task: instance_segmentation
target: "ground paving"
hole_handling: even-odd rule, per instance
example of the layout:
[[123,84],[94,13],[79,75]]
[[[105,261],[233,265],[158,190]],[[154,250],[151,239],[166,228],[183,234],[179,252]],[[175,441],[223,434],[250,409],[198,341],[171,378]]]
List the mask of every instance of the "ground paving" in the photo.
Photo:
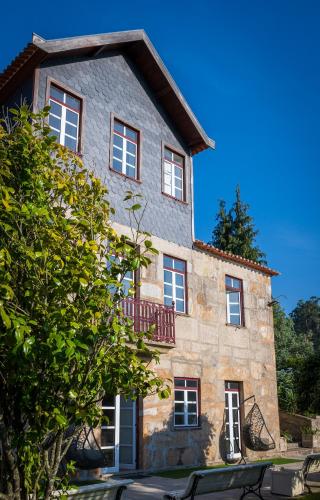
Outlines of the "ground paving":
[[[134,483],[128,487],[125,498],[127,500],[161,500],[165,491],[177,490],[185,488],[188,478],[176,479],[153,476],[148,477],[134,479]],[[240,498],[241,494],[241,490],[232,490],[230,491],[222,492],[199,496],[199,500],[235,500]],[[262,489],[262,494],[265,500],[281,500],[286,498],[288,500],[288,497],[284,497],[277,495],[271,494],[271,472],[269,469],[266,473]],[[295,469],[302,465],[300,463],[286,465],[286,467]],[[257,496],[253,495],[249,495],[245,498],[249,500],[257,499]]]

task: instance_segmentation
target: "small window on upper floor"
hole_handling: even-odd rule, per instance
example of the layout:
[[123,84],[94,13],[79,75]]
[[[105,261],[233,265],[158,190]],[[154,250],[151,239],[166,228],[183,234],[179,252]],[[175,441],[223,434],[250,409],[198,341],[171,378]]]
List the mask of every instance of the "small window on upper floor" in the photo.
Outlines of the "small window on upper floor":
[[184,173],[184,157],[166,147],[164,148],[163,181],[163,192],[168,195],[180,201],[185,201]]
[[115,118],[113,129],[113,147],[111,168],[121,174],[133,179],[138,180],[139,176],[138,167],[139,143],[139,132],[118,120]]
[[225,278],[226,293],[227,305],[227,323],[230,324],[240,326],[244,326],[243,300],[243,285],[242,280],[227,275]]
[[55,85],[51,84],[50,89],[49,106],[50,104],[49,121],[49,125],[51,129],[51,134],[56,136],[59,143],[64,146],[75,152],[79,152],[81,107],[81,100],[60,88]]

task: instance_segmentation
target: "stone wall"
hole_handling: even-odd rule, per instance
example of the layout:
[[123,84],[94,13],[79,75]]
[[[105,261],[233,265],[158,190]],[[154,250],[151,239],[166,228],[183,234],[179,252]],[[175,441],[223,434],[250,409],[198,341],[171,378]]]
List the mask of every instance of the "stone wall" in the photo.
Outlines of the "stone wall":
[[297,414],[290,414],[286,412],[281,411],[279,412],[280,420],[280,426],[281,432],[289,432],[293,438],[294,441],[301,442],[302,440],[302,432],[304,428],[310,428],[314,430],[320,429],[320,416],[313,418]]
[[[243,397],[246,398],[254,394],[278,449],[279,443],[279,425],[276,378],[272,310],[267,304],[271,299],[271,289],[270,278],[263,274],[199,251],[184,247],[153,237],[153,242],[160,255],[152,257],[152,265],[142,273],[141,298],[163,303],[163,253],[183,259],[187,261],[188,301],[188,314],[176,316],[176,346],[172,348],[162,348],[160,366],[154,367],[160,375],[171,380],[175,377],[195,377],[201,380],[201,425],[199,429],[179,430],[173,427],[173,398],[159,401],[157,397],[149,397],[144,400],[140,413],[140,468],[153,469],[179,465],[208,464],[221,460],[221,443],[224,409],[224,381],[238,381],[243,383]],[[226,324],[225,273],[243,279],[245,327],[238,328]],[[246,450],[250,458],[266,456]],[[114,226],[119,232],[126,233],[128,229],[119,225]],[[250,410],[252,402],[245,405],[245,415]]]

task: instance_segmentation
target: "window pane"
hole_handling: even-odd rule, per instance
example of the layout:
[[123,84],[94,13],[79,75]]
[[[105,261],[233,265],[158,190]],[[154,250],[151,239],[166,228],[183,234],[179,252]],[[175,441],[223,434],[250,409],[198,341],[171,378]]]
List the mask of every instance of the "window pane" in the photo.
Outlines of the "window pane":
[[184,301],[182,301],[177,299],[175,303],[175,308],[177,312],[183,312],[181,313],[185,312],[184,309]]
[[240,308],[238,304],[231,304],[230,307],[230,313],[233,314],[240,314]]
[[176,273],[175,277],[176,281],[176,285],[179,286],[184,286],[184,275],[183,275]]
[[169,149],[165,148],[164,155],[166,159],[171,160],[172,160],[173,155],[171,151]]
[[59,116],[57,117],[61,117],[62,110],[62,106],[59,104],[51,100],[50,99],[50,103],[49,103],[51,108],[50,111],[50,115],[51,113],[53,114]]
[[188,415],[188,425],[197,425],[197,415]]
[[171,164],[166,161],[164,163],[164,172],[165,174],[169,174],[169,175],[171,179],[172,170],[172,168]]
[[168,283],[172,283],[172,272],[168,271],[169,270],[164,270],[164,282]]
[[101,446],[113,446],[115,441],[115,433],[114,429],[102,429],[101,432]]
[[176,178],[181,179],[182,179],[182,169],[176,166],[175,167],[175,174]]
[[235,304],[239,304],[240,298],[240,293],[238,292],[230,292],[228,293],[229,297],[229,301],[230,305],[231,303]]
[[131,167],[130,165],[126,165],[126,175],[129,177],[135,178],[135,167]]
[[122,149],[123,147],[123,138],[120,136],[116,134],[114,134],[113,139],[113,141],[114,145],[115,145]]
[[50,90],[50,96],[55,98],[62,102],[64,102],[64,92],[53,85],[51,85]]
[[226,276],[225,281],[226,285],[231,287],[232,285],[232,281],[230,277],[228,276]]
[[65,136],[65,143],[64,145],[73,151],[77,152],[77,143],[76,139],[71,138],[67,136]]
[[240,280],[236,279],[233,279],[233,287],[236,288],[240,288],[241,284],[240,286]]
[[173,160],[177,163],[181,164],[182,166],[183,162],[183,158],[179,155],[175,153],[173,153]]
[[135,156],[132,155],[127,153],[126,157],[126,161],[127,165],[129,165],[135,167]]
[[189,403],[188,406],[188,412],[191,413],[196,413],[197,411],[197,407],[196,403]]
[[231,324],[240,325],[240,316],[238,315],[230,315],[230,322]]
[[175,401],[184,401],[184,391],[176,390],[175,391]]
[[56,129],[60,131],[61,129],[61,120],[58,118],[54,117],[51,115],[49,115],[49,126]]
[[181,190],[182,190],[182,179],[175,178],[175,187]]
[[184,411],[184,403],[175,403],[175,412],[178,413],[183,413]]
[[121,464],[132,464],[133,460],[133,451],[132,446],[127,446],[121,445],[120,448],[119,459]]
[[129,426],[132,425],[132,410],[130,409],[121,409],[120,416],[120,424],[121,426],[125,425]]
[[115,463],[114,460],[114,448],[110,449],[105,449],[104,448],[103,453],[105,457],[105,463],[106,467],[113,467]]
[[164,295],[168,296],[172,298],[172,286],[170,285],[165,284],[164,287]]
[[126,127],[126,133],[125,135],[136,142],[137,142],[137,132],[136,132],[128,127]]
[[124,125],[119,122],[115,120],[114,123],[114,130],[115,130],[119,132],[124,135]]
[[164,267],[174,268],[173,267],[173,259],[169,257],[165,256],[164,257]]
[[184,415],[175,415],[175,425],[184,425]]
[[77,137],[77,127],[66,123],[65,132],[66,134],[70,135],[76,139]]
[[184,199],[183,198],[183,195],[182,190],[176,188],[175,191],[175,198],[176,198],[180,200]]
[[232,394],[232,403],[233,407],[238,407],[238,395],[236,394]]
[[176,298],[178,299],[182,299],[183,301],[184,297],[184,289],[182,288],[176,288]]
[[71,107],[77,110],[78,111],[80,111],[80,100],[68,94],[66,94],[66,104]]
[[78,125],[78,114],[68,109],[66,111],[66,121],[67,121],[75,125]]
[[115,147],[113,149],[113,155],[114,157],[122,162],[122,157],[123,153],[122,150]]
[[185,379],[175,379],[175,386],[184,387],[185,387]]
[[106,396],[103,398],[102,405],[103,406],[109,406],[114,407],[115,405],[115,400],[114,396]]
[[164,184],[164,192],[167,194],[171,195],[172,193],[172,189],[171,185],[167,184]]
[[185,262],[177,259],[174,259],[174,269],[185,272]]
[[187,379],[187,387],[197,387],[198,385],[198,380],[193,380]]
[[121,427],[120,430],[120,444],[132,444],[133,438],[132,427]]
[[167,306],[172,306],[172,297],[166,297],[165,295],[164,300],[164,304]]
[[116,159],[113,159],[113,169],[114,169],[119,172],[122,173],[122,162]]
[[168,186],[170,186],[171,189],[172,181],[171,174],[166,174],[165,172],[164,177],[164,184]]
[[188,391],[188,396],[187,398],[189,402],[194,401],[198,400],[197,399],[197,392],[193,391]]
[[114,426],[115,424],[115,410],[113,409],[103,409],[103,414],[105,418],[103,420],[102,425],[107,426]]
[[132,143],[129,141],[127,141],[127,145],[126,146],[127,152],[128,152],[135,155],[136,153],[136,145]]

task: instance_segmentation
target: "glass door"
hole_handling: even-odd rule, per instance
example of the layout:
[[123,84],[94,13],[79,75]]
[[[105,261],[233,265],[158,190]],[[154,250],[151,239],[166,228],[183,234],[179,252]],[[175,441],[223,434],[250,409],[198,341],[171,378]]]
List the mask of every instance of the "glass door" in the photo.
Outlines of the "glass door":
[[239,458],[241,455],[240,451],[241,447],[241,435],[240,431],[241,429],[239,405],[240,401],[239,393],[240,393],[240,382],[225,382],[225,422],[227,453],[227,458],[232,459]]
[[120,453],[119,455],[120,469],[136,469],[136,401],[129,399],[126,400],[122,395],[120,398]]
[[119,469],[119,396],[106,396],[103,400],[102,404],[103,414],[108,420],[102,423],[101,430],[101,443],[100,445],[107,459],[107,466],[102,469],[102,473],[117,472]]
[[107,473],[118,472],[119,468],[124,469],[136,469],[136,402],[130,399],[126,400],[123,396],[109,396],[104,398],[102,403],[103,415],[109,419],[101,424],[101,447],[107,459],[107,466],[102,469],[102,473]]

